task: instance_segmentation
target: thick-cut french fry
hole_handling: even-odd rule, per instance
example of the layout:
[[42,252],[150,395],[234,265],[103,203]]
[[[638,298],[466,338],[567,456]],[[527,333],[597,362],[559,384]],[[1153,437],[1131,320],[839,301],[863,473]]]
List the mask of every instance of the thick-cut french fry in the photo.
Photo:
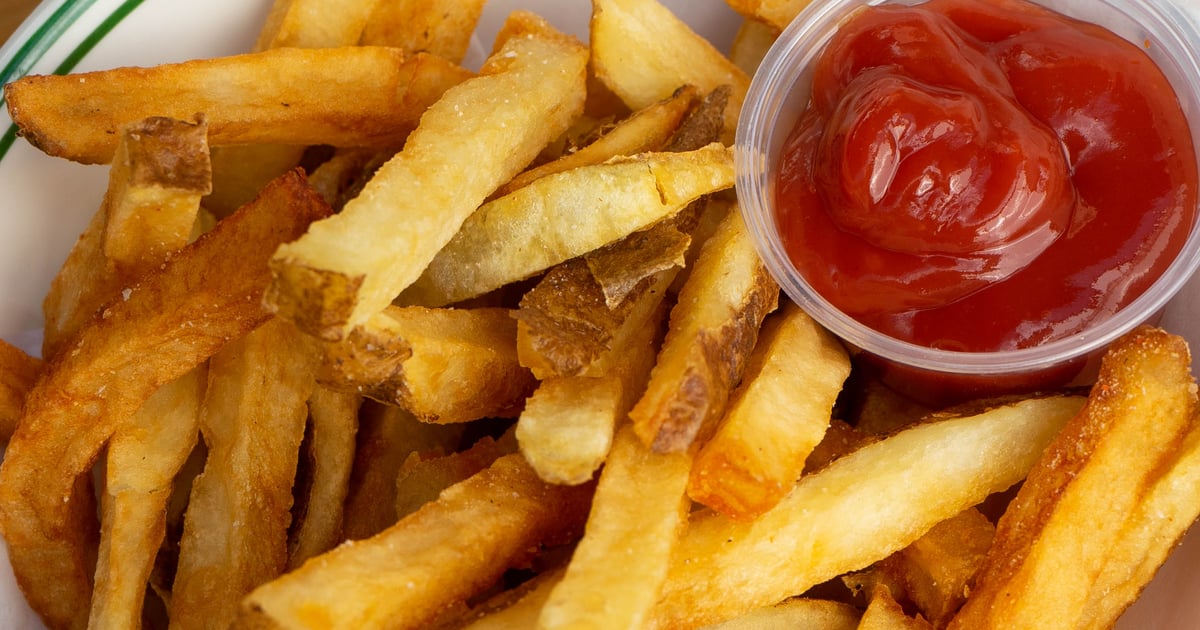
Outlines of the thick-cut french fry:
[[860,569],[909,544],[934,525],[1022,479],[1057,432],[1084,404],[1080,396],[1054,396],[1025,400],[991,409],[977,415],[922,424],[864,447],[803,478],[785,499],[753,522],[736,522],[711,512],[694,516],[676,551],[654,618],[655,627],[674,627],[716,622],[805,592],[809,588],[848,571]]
[[485,205],[470,217],[401,298],[408,303],[438,306],[481,295],[506,284],[532,276],[552,266],[619,239],[678,212],[700,196],[729,188],[733,182],[732,155],[728,148],[716,143],[695,151],[680,153],[655,153],[626,157],[547,176]]
[[536,546],[577,532],[586,516],[592,486],[557,486],[543,483],[518,453],[502,457],[486,470],[444,491],[439,498],[373,538],[337,548],[256,589],[244,601],[242,623],[251,627],[314,628],[419,628],[447,606],[460,603],[491,585],[506,569],[519,563]]
[[776,605],[752,611],[733,619],[706,627],[706,630],[853,630],[859,627],[861,613],[851,605],[837,601],[797,597]]
[[732,61],[749,76],[753,76],[761,61],[780,34],[780,29],[774,26],[755,18],[745,18],[738,30],[731,45],[729,56]]
[[354,45],[358,42],[379,0],[275,0],[255,44],[255,51],[281,47],[324,48]]
[[743,15],[763,21],[777,29],[781,30],[787,27],[798,14],[809,4],[812,0],[728,0],[729,6]]
[[462,619],[464,630],[512,630],[536,628],[541,610],[565,572],[565,568],[560,568],[538,575],[516,588],[505,591],[498,595],[471,609]]
[[380,45],[396,47],[409,52],[427,52],[460,64],[467,52],[484,4],[486,0],[378,0],[362,30],[361,43],[365,45]]
[[280,48],[254,53],[160,65],[146,68],[127,67],[70,75],[31,75],[5,85],[5,97],[20,134],[45,153],[85,163],[111,162],[121,125],[153,115],[185,119],[204,111],[209,127],[209,142],[212,146],[267,143],[398,148],[428,103],[416,107],[404,96],[413,74],[400,50],[382,47],[350,46],[318,49]]
[[612,158],[659,150],[669,140],[687,113],[699,99],[699,92],[694,86],[683,86],[670,96],[639,110],[616,124],[591,143],[558,159],[525,171],[498,189],[492,197],[501,197],[541,177],[583,166],[598,164]]
[[307,402],[315,386],[315,372],[320,356],[319,344],[284,320],[274,319],[229,345],[210,360],[209,381],[203,404],[201,430],[209,452],[203,472],[194,481],[187,511],[169,612],[173,628],[226,628],[234,620],[241,596],[286,570],[293,481],[296,474],[298,454],[308,413]]
[[82,625],[88,614],[94,546],[93,513],[80,484],[119,420],[135,412],[158,387],[181,376],[219,350],[230,339],[239,337],[267,319],[260,298],[269,278],[264,248],[297,237],[313,219],[327,215],[328,207],[305,184],[301,175],[293,173],[271,183],[259,198],[184,249],[110,305],[69,343],[72,352],[62,352],[51,359],[27,398],[21,421],[0,465],[0,520],[17,580],[31,605],[50,626]]
[[485,63],[479,76],[451,88],[438,102],[428,108],[403,150],[381,167],[358,196],[346,204],[338,215],[313,225],[304,237],[279,249],[272,262],[275,277],[268,300],[274,310],[317,336],[335,340],[383,309],[418,277],[423,269],[488,195],[528,165],[542,147],[566,129],[582,108],[587,50],[575,39],[554,31],[544,20],[520,12],[509,20],[521,22],[499,51]]
[[[1143,327],[1118,340],[1104,355],[1097,381],[1082,413],[1057,436],[999,520],[994,541],[975,589],[950,625],[951,629],[1106,627],[1116,620],[1085,618],[1098,574],[1103,570],[1132,513],[1137,510],[1147,492],[1178,457],[1179,446],[1196,419],[1197,393],[1186,342],[1159,329]],[[1120,613],[1119,607],[1107,607],[1109,613]]]
[[359,540],[371,537],[395,523],[398,519],[395,510],[398,472],[413,453],[444,455],[456,449],[464,428],[462,424],[442,425],[425,423],[418,420],[410,413],[400,408],[367,400],[362,408],[354,463],[343,515],[343,537],[348,540]]
[[731,212],[703,246],[672,310],[667,335],[644,394],[629,414],[640,438],[657,452],[677,452],[689,449],[695,439],[711,429],[724,410],[730,392],[737,383],[756,340],[761,322],[777,306],[779,288],[759,258],[738,212]]
[[626,423],[614,440],[613,449],[600,476],[584,535],[576,547],[563,579],[553,590],[539,617],[538,628],[643,628],[657,597],[659,588],[666,576],[672,551],[686,524],[690,506],[685,491],[692,456],[686,453],[659,454],[649,451]]
[[133,121],[121,128],[103,202],[54,279],[43,305],[45,325],[42,353],[46,358],[58,353],[61,344],[96,314],[96,310],[133,284],[145,270],[159,266],[165,257],[190,242],[196,222],[200,197],[211,188],[211,169],[206,136],[208,127],[202,119],[194,123],[158,117]]
[[19,421],[25,398],[42,369],[43,361],[0,339],[0,444],[7,443],[15,431]]
[[750,519],[766,511],[788,493],[804,469],[806,458],[821,440],[829,424],[835,402],[850,371],[850,361],[842,344],[790,301],[785,303],[780,312],[766,321],[746,367],[745,382],[731,394],[730,403],[714,435],[701,448],[693,465],[688,491],[692,499],[735,519]]
[[691,84],[706,92],[723,85],[731,86],[722,135],[723,142],[731,144],[738,115],[750,81],[742,70],[657,0],[594,0],[590,27],[593,73],[632,109],[639,109],[665,97],[682,85]]
[[336,392],[323,387],[316,387],[308,402],[311,437],[309,442],[308,483],[303,511],[292,525],[293,536],[289,544],[288,569],[297,567],[310,557],[327,551],[342,540],[343,509],[355,456],[355,445],[360,399],[356,394]]
[[195,447],[198,437],[200,407],[206,380],[206,369],[199,367],[186,375],[159,388],[131,418],[124,419],[108,444],[105,472],[106,482],[102,499],[102,531],[88,628],[137,628],[141,623],[147,583],[166,532],[166,508],[177,474]]
[[858,630],[933,630],[933,626],[921,616],[911,617],[907,615],[903,608],[895,599],[892,594],[886,586],[879,585],[874,588],[868,605],[862,616],[858,626]]
[[395,506],[397,519],[401,519],[415,512],[424,505],[436,499],[445,489],[470,477],[489,467],[498,458],[516,451],[516,443],[510,430],[498,440],[488,436],[481,438],[469,448],[451,453],[430,455],[413,452],[407,459],[396,477]]
[[356,327],[344,341],[328,343],[321,382],[332,388],[358,392],[380,401],[402,406],[426,422],[449,423],[465,422],[487,417],[514,417],[536,384],[532,373],[519,364],[516,348],[516,323],[508,309],[496,308],[461,309],[436,309],[390,306],[363,325]]

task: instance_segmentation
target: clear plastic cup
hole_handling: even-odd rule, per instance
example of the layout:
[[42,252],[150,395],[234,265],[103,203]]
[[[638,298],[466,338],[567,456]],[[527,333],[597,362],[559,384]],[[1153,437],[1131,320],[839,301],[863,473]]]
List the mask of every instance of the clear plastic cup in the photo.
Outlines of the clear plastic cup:
[[[989,352],[967,352],[930,348],[887,336],[855,320],[815,292],[791,264],[778,232],[773,205],[781,147],[807,103],[812,66],[840,23],[862,6],[882,4],[884,0],[815,0],[786,28],[761,63],[751,83],[735,138],[736,191],[745,221],[765,263],[788,296],[833,333],[863,352],[864,361],[883,371],[884,379],[918,397],[938,400],[1039,389],[1086,382],[1094,373],[1095,360],[1111,342],[1139,325],[1153,321],[1200,265],[1200,220],[1195,223],[1182,251],[1160,278],[1139,297],[1111,317],[1078,334],[1029,348]],[[1145,49],[1174,86],[1189,122],[1194,146],[1200,156],[1200,25],[1172,0],[1035,0],[1039,4],[1071,17],[1103,26]],[[913,5],[920,0],[888,0]]]

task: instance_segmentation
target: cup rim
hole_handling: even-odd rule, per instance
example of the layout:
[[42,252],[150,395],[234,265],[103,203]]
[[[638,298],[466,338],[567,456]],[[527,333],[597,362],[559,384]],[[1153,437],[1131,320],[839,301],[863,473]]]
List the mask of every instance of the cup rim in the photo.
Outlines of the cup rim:
[[[779,237],[772,208],[774,187],[769,142],[780,109],[801,79],[800,69],[813,61],[835,30],[836,24],[860,8],[882,4],[890,0],[813,0],[783,31],[761,61],[758,71],[752,77],[734,138],[735,190],[743,220],[768,271],[773,275],[786,295],[836,336],[863,351],[894,362],[926,370],[971,375],[1008,374],[1042,370],[1095,353],[1160,312],[1200,268],[1200,216],[1199,212],[1178,255],[1145,291],[1119,311],[1076,334],[1027,348],[981,352],[937,349],[894,338],[866,326],[840,310],[813,289],[793,267]],[[1182,85],[1169,75],[1182,101],[1185,90],[1191,92],[1191,110],[1183,103],[1197,153],[1200,157],[1200,27],[1193,18],[1167,0],[1086,0],[1083,10],[1115,10],[1131,21],[1128,11],[1136,11],[1138,24],[1161,38],[1160,46],[1166,49],[1189,85]],[[1068,0],[1031,0],[1058,11],[1061,4],[1081,5]],[[905,4],[916,4],[924,0],[899,0]]]

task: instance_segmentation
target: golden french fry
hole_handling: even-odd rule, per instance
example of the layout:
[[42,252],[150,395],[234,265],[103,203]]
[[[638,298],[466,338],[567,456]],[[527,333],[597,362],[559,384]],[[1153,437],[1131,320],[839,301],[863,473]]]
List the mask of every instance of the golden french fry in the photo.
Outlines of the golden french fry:
[[42,369],[43,361],[28,354],[19,348],[0,339],[0,444],[7,443],[15,431],[20,419],[25,398]]
[[732,155],[728,148],[716,143],[695,151],[680,153],[654,153],[622,158],[543,177],[506,196],[487,203],[465,221],[462,226],[400,298],[407,303],[439,306],[482,295],[509,283],[528,278],[556,264],[588,252],[677,213],[700,196],[732,187]]
[[419,628],[448,606],[462,602],[491,585],[506,569],[519,563],[538,544],[573,533],[585,519],[592,488],[588,486],[557,486],[543,483],[518,453],[499,458],[491,467],[443,492],[438,499],[373,538],[340,547],[310,560],[300,568],[259,587],[244,600],[241,624],[253,627],[392,628]]
[[123,420],[109,442],[105,469],[106,481],[102,498],[102,529],[88,627],[120,629],[141,625],[146,588],[159,549],[165,537],[167,504],[177,475],[198,441],[200,407],[206,381],[206,371],[202,365],[186,375],[159,388],[132,417]]
[[485,0],[444,0],[439,2],[427,0],[388,0],[376,2],[361,34],[361,43],[365,45],[380,45],[396,47],[409,52],[427,52],[460,64],[469,49],[471,40],[484,5]]
[[338,392],[317,386],[308,400],[310,435],[308,454],[311,461],[307,462],[308,480],[301,513],[297,514],[291,527],[293,535],[289,543],[288,569],[297,567],[309,558],[332,548],[342,540],[343,510],[355,457],[355,440],[358,423],[358,412],[361,400],[357,394]]
[[538,575],[516,588],[507,590],[470,609],[461,619],[464,630],[511,630],[536,628],[541,610],[555,587],[562,579],[565,569],[561,567]]
[[[997,523],[996,537],[974,591],[948,627],[977,629],[994,628],[1108,627],[1115,619],[1084,619],[1099,572],[1104,569],[1131,513],[1138,509],[1144,496],[1178,455],[1178,448],[1196,418],[1197,395],[1187,342],[1160,329],[1141,327],[1115,342],[1102,359],[1100,374],[1084,409],[1054,440]],[[1120,606],[1108,606],[1107,611],[1119,613]]]
[[449,423],[465,422],[487,417],[514,417],[536,384],[532,373],[519,364],[516,348],[516,323],[508,309],[496,308],[461,309],[437,309],[390,306],[353,331],[344,341],[328,343],[325,347],[326,361],[320,379],[322,383],[336,389],[358,392],[377,400],[401,406],[426,422]]
[[241,596],[286,570],[292,493],[300,445],[308,413],[307,402],[315,387],[315,374],[321,353],[317,343],[284,320],[274,319],[229,345],[211,359],[200,427],[209,452],[203,472],[194,481],[187,510],[169,611],[174,628],[228,627],[236,615]]
[[747,364],[742,385],[734,393],[715,433],[700,449],[692,469],[688,490],[692,499],[734,519],[751,519],[771,508],[788,493],[804,469],[806,459],[821,440],[829,424],[835,402],[850,371],[850,361],[842,344],[790,301],[785,303],[780,312],[766,320]]
[[626,424],[618,433],[599,480],[584,535],[576,547],[562,581],[555,586],[538,619],[538,628],[642,628],[648,619],[668,570],[671,554],[686,524],[690,505],[685,492],[692,457],[686,453],[659,454],[651,452]]
[[805,475],[791,493],[774,508],[751,522],[738,522],[710,512],[694,516],[678,546],[653,619],[657,626],[710,624],[805,592],[811,587],[849,571],[861,569],[911,543],[931,527],[1022,479],[1060,428],[1081,409],[1082,396],[1053,396],[1020,401],[991,409],[977,415],[925,423],[869,445],[838,459],[817,473]]
[[689,449],[698,436],[705,437],[724,410],[730,391],[738,382],[757,337],[761,321],[777,306],[779,289],[761,261],[737,212],[731,212],[703,246],[672,310],[667,335],[644,394],[629,414],[640,438],[658,452],[677,452]]
[[140,275],[189,242],[197,221],[200,197],[211,188],[211,168],[206,137],[207,126],[203,119],[194,123],[153,116],[123,125],[117,139],[117,150],[109,170],[107,189],[102,203],[54,279],[42,305],[45,323],[42,355],[49,358],[58,352],[62,344],[92,318],[100,307],[134,284]]
[[297,237],[313,219],[326,215],[328,208],[295,172],[272,183],[258,199],[185,248],[115,301],[68,343],[76,351],[60,353],[51,359],[27,398],[21,421],[0,465],[0,520],[18,582],[31,605],[50,626],[82,625],[86,620],[91,589],[95,513],[81,483],[120,418],[129,417],[159,387],[183,375],[220,349],[229,340],[241,336],[267,319],[260,296],[269,279],[264,248]]
[[812,0],[728,0],[729,6],[739,13],[762,21],[780,30],[786,28],[799,13],[809,4]]
[[210,145],[269,144],[399,147],[428,103],[415,108],[404,96],[412,73],[399,50],[382,47],[347,46],[321,49],[281,48],[233,56],[188,61],[145,68],[129,67],[68,75],[29,75],[6,85],[4,93],[13,119],[23,137],[45,153],[85,163],[110,163],[116,147],[118,130],[124,123],[156,115],[188,120],[198,112],[206,113]]
[[539,18],[520,12],[509,20],[524,20],[527,36],[511,36],[483,67],[479,76],[455,86],[427,110],[403,150],[381,167],[359,195],[347,203],[338,215],[314,225],[303,238],[279,248],[272,262],[275,278],[267,300],[274,310],[316,336],[335,340],[383,309],[412,282],[473,211],[495,189],[525,167],[543,146],[565,129],[581,110],[587,50],[576,40],[555,31]]
[[776,605],[751,611],[733,619],[706,627],[706,630],[788,630],[792,629],[817,630],[853,630],[859,627],[861,613],[854,606],[841,602],[801,597],[796,597]]
[[395,508],[397,519],[401,519],[417,511],[424,505],[435,500],[445,489],[470,477],[487,468],[498,458],[516,451],[516,444],[510,431],[497,440],[485,435],[467,449],[451,453],[430,455],[414,452],[407,458],[396,477]]
[[735,34],[730,51],[729,56],[733,63],[749,76],[753,76],[761,61],[780,34],[781,29],[755,18],[745,18]]
[[683,86],[670,96],[646,107],[623,119],[594,141],[575,151],[566,154],[558,159],[524,171],[502,186],[493,194],[493,198],[502,197],[544,176],[565,171],[582,166],[595,165],[615,157],[638,154],[658,150],[669,140],[687,113],[699,98],[699,92],[694,86]]
[[398,473],[413,453],[443,455],[455,450],[464,431],[463,424],[440,425],[421,422],[410,413],[397,407],[375,403],[367,399],[363,405],[351,479],[343,513],[343,537],[348,540],[359,540],[371,537],[395,523],[398,519],[395,511]]
[[691,84],[706,92],[726,84],[731,88],[724,118],[723,141],[731,145],[739,111],[749,85],[749,77],[736,65],[656,0],[593,0],[590,27],[593,72],[632,109],[639,109],[665,97],[682,85]]
[[379,0],[274,0],[270,11],[255,43],[255,51],[283,47],[320,48],[347,46],[357,44]]

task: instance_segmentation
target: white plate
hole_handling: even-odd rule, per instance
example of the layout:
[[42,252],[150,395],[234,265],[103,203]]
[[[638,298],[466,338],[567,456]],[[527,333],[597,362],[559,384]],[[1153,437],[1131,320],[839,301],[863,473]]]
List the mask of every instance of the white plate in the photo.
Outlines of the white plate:
[[[0,82],[25,74],[92,70],[127,65],[146,65],[243,52],[250,46],[270,4],[269,0],[49,0],[43,3],[0,51]],[[0,338],[32,351],[37,349],[41,300],[53,276],[99,202],[106,184],[106,167],[83,166],[48,157],[13,137],[7,110],[0,117],[0,184]],[[1191,628],[1200,626],[1200,538],[1198,533],[1173,555],[1142,598],[1123,618],[1120,628]],[[513,8],[532,8],[563,29],[586,39],[589,0],[489,0],[478,31],[479,42],[489,43],[503,17]],[[725,51],[740,20],[721,0],[666,0],[665,4]],[[1170,306],[1163,325],[1186,336],[1194,347],[1200,349],[1200,282],[1198,277]],[[6,561],[0,559],[0,628],[41,628],[15,586]],[[1200,16],[1200,0],[1180,0]]]

